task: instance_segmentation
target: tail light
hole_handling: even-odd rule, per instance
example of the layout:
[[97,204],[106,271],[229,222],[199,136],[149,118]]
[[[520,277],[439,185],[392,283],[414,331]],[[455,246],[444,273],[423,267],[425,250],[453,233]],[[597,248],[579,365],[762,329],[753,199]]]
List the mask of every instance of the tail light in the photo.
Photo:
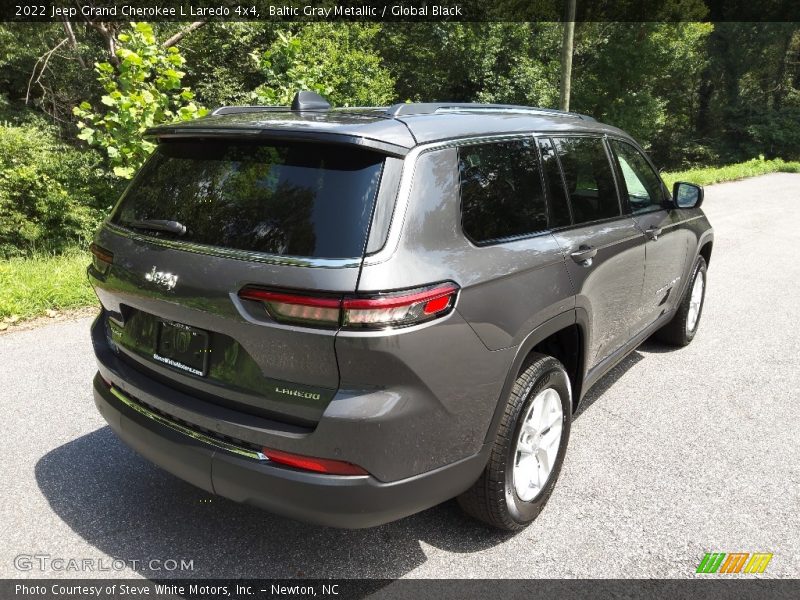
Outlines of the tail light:
[[413,325],[441,317],[449,313],[454,307],[459,288],[456,284],[449,282],[410,290],[371,295],[342,297],[301,295],[267,290],[251,287],[244,288],[239,294],[241,299],[261,301],[271,316],[281,322],[305,324],[323,327],[365,328],[378,329]]
[[338,326],[340,321],[341,298],[317,297],[275,292],[254,288],[245,288],[238,295],[244,299],[260,301],[264,303],[268,311],[276,320],[290,322],[313,324],[323,326]]
[[280,464],[304,470],[309,471],[334,475],[346,475],[351,476],[368,475],[368,472],[362,468],[349,462],[298,455],[268,448],[263,448],[262,452],[270,461]]
[[93,256],[93,263],[95,268],[102,273],[105,273],[113,263],[113,253],[94,243],[89,246],[90,251]]
[[449,283],[419,290],[364,298],[344,298],[343,303],[343,326],[360,327],[376,327],[380,328],[415,324],[436,318],[449,312],[454,304],[458,289],[455,284]]

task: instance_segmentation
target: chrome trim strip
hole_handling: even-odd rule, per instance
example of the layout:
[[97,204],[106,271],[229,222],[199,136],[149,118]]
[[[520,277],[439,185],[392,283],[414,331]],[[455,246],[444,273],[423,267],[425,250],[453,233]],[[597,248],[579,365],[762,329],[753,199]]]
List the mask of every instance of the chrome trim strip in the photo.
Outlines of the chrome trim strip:
[[125,405],[151,420],[198,441],[240,456],[261,461],[269,461],[268,457],[263,453],[222,441],[206,435],[170,420],[146,408],[133,400],[116,388],[112,386],[109,391]]
[[361,262],[359,258],[337,259],[309,258],[290,256],[282,256],[250,251],[224,248],[189,242],[182,242],[143,235],[113,223],[105,222],[104,227],[114,233],[133,240],[164,247],[217,257],[285,266],[309,267],[314,268],[354,268],[359,267]]

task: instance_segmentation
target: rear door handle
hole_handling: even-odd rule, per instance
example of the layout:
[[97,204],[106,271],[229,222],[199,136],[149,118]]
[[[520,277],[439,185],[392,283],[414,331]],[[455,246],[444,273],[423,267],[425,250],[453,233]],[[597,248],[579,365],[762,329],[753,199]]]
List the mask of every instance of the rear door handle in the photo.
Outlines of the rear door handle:
[[662,233],[662,228],[653,226],[654,227],[647,228],[645,232],[650,239],[654,241],[658,239],[658,238]]
[[592,260],[597,255],[597,248],[586,245],[581,245],[578,249],[570,253],[571,258],[577,263],[583,266],[591,266]]

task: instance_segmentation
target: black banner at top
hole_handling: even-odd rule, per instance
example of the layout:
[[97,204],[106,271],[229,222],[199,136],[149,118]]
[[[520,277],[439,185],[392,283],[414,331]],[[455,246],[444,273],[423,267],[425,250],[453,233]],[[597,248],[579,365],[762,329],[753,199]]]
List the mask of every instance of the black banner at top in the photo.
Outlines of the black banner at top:
[[[339,21],[347,22],[384,21],[411,22],[460,21],[469,22],[494,21],[514,22],[529,21],[566,21],[568,0],[289,0],[50,0],[4,0],[0,5],[0,21],[56,22],[61,21]],[[576,0],[576,21],[678,22],[685,21],[708,21],[775,22],[800,21],[800,3],[796,0],[677,0]]]

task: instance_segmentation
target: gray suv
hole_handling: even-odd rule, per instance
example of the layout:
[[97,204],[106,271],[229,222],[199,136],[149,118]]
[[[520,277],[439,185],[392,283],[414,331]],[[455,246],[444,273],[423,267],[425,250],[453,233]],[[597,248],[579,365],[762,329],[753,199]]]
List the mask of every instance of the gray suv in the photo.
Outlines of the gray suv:
[[652,333],[679,347],[693,340],[701,314],[713,233],[701,209],[703,189],[679,182],[671,195],[639,145],[623,131],[578,114],[518,106],[440,103],[333,109],[318,95],[300,91],[291,107],[222,107],[206,118],[147,131],[159,144],[96,235],[89,275],[103,308],[91,330],[99,368],[94,384],[95,405],[119,437],[144,457],[205,491],[294,518],[339,527],[367,527],[398,519],[456,496],[467,513],[507,531],[523,528],[542,510],[558,477],[569,438],[571,418],[590,386]]

